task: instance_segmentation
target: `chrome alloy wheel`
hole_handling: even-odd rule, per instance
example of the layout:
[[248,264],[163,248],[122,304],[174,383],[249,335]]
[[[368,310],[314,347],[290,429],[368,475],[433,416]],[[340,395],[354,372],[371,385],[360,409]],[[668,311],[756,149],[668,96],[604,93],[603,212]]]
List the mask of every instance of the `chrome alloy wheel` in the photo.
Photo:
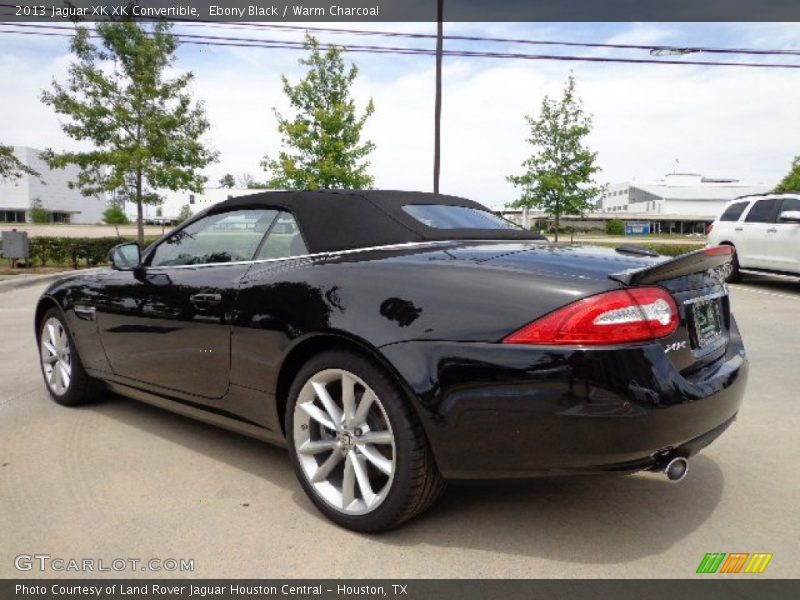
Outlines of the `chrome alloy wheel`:
[[294,445],[302,471],[316,494],[335,509],[347,515],[363,515],[371,512],[381,504],[390,491],[394,477],[396,452],[394,436],[385,410],[375,392],[353,373],[340,369],[327,369],[314,374],[300,390],[294,410]]
[[48,385],[53,394],[60,396],[66,393],[69,388],[72,374],[72,366],[70,345],[67,333],[61,321],[54,317],[50,317],[43,325],[40,338],[40,355],[43,371]]

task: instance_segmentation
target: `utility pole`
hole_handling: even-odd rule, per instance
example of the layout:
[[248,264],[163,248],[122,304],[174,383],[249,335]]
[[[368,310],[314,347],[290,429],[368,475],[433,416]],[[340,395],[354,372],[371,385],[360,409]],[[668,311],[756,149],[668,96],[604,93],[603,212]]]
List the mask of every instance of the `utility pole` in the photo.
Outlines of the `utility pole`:
[[444,0],[437,0],[437,31],[436,54],[435,109],[434,142],[434,160],[433,189],[434,193],[439,193],[439,188],[441,153],[441,133],[442,83],[442,62],[443,40],[443,6]]

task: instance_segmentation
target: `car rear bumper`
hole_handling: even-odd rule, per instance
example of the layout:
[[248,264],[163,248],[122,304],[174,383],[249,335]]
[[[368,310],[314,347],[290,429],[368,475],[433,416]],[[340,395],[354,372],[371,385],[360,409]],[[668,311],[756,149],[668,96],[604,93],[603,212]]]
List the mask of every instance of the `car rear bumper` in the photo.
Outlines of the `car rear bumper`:
[[575,349],[511,346],[479,343],[409,342],[382,347],[381,352],[400,374],[418,411],[442,475],[450,479],[516,478],[559,474],[650,469],[663,454],[693,455],[723,432],[736,416],[744,394],[748,367],[738,330],[733,332],[725,355],[696,373],[680,373],[668,358],[661,343],[650,343],[623,349]]

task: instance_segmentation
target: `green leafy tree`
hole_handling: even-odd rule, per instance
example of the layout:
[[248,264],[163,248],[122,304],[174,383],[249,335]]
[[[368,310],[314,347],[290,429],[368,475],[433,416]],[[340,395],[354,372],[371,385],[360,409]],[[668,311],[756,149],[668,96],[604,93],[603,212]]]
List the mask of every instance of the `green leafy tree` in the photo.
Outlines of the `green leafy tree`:
[[582,102],[576,95],[574,75],[569,75],[560,100],[554,100],[545,95],[538,118],[524,117],[530,128],[530,137],[526,140],[533,148],[533,154],[521,164],[525,170],[521,175],[508,175],[507,180],[522,190],[521,197],[510,205],[516,208],[539,208],[555,218],[555,238],[557,242],[561,214],[581,214],[593,206],[593,200],[604,190],[594,182],[594,175],[601,169],[595,164],[597,153],[592,151],[586,146],[585,137],[591,132],[592,118],[584,112]]
[[277,158],[266,156],[261,164],[269,176],[268,187],[275,189],[314,189],[345,188],[360,189],[372,187],[375,179],[366,172],[369,166],[368,156],[376,147],[370,140],[361,142],[361,134],[365,123],[375,110],[371,98],[361,116],[357,115],[355,103],[349,93],[359,71],[353,63],[347,69],[342,57],[343,49],[333,46],[323,51],[314,37],[306,36],[304,46],[310,54],[298,62],[308,68],[305,77],[295,85],[291,84],[286,76],[282,76],[283,88],[295,113],[292,119],[284,117],[274,109],[283,146]]
[[41,100],[66,118],[61,127],[72,139],[92,142],[92,150],[57,153],[50,150],[44,155],[52,167],[60,168],[74,163],[81,168],[76,185],[86,196],[112,191],[137,204],[138,243],[144,244],[143,204],[160,202],[156,189],[201,191],[206,180],[199,171],[217,159],[217,153],[205,147],[201,139],[209,128],[202,102],[193,102],[187,89],[194,75],[190,72],[167,78],[174,66],[177,41],[170,32],[171,24],[164,22],[147,25],[129,21],[97,23],[94,32],[99,38],[99,45],[94,45],[88,29],[79,26],[70,46],[76,60],[70,67],[66,85],[53,81],[52,90],[43,92]]
[[50,222],[50,214],[43,206],[41,199],[37,197],[32,201],[31,206],[30,215],[32,223],[41,224]]
[[223,176],[219,181],[220,187],[230,189],[236,187],[236,180],[232,174],[228,173]]
[[129,220],[122,206],[117,203],[112,203],[103,211],[102,221],[107,224],[114,225],[124,225],[129,223]]
[[13,147],[0,144],[0,180],[7,180],[14,181],[26,174],[38,177],[40,174],[35,170],[18,159],[14,154]]
[[790,171],[777,186],[774,191],[776,193],[782,193],[792,191],[800,191],[800,155],[794,158]]
[[181,208],[176,218],[176,224],[182,223],[192,217],[193,213],[189,204],[184,204]]

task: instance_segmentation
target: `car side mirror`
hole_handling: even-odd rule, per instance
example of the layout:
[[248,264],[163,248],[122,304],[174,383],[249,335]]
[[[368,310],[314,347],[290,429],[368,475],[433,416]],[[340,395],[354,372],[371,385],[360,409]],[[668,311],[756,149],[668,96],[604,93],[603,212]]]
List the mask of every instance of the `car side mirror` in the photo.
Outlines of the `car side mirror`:
[[781,212],[778,218],[779,222],[800,224],[800,211],[794,211],[790,210]]
[[116,270],[120,270],[124,271],[133,270],[140,266],[141,260],[141,251],[137,242],[129,242],[114,246],[109,253],[109,262],[111,267]]

